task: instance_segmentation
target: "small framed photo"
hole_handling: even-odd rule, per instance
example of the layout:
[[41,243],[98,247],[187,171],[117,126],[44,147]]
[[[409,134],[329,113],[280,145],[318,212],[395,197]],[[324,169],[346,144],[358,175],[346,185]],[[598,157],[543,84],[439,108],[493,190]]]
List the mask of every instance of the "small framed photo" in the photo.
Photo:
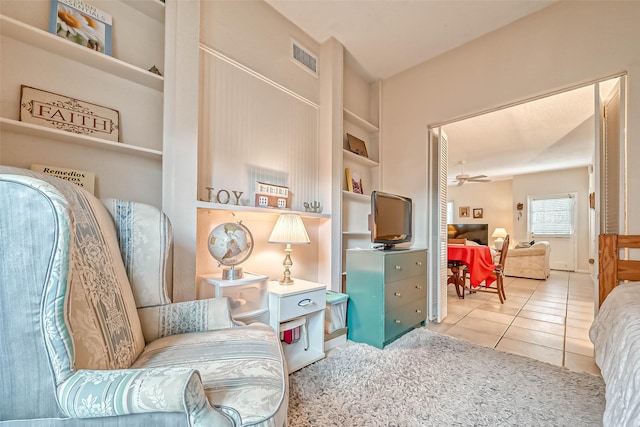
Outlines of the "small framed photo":
[[366,147],[366,145],[364,141],[352,135],[347,134],[347,138],[350,151],[354,153],[368,158],[368,153]]
[[477,218],[478,219],[483,218],[483,209],[481,208],[474,208],[473,211],[473,218]]
[[464,207],[460,207],[459,210],[459,217],[463,218],[464,217],[469,217],[470,215],[470,207],[466,206]]

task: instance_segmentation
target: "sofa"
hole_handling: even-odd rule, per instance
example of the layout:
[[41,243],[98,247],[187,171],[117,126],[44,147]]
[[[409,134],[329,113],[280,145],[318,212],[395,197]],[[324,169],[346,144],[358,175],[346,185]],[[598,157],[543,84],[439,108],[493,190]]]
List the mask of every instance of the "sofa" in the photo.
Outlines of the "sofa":
[[506,276],[510,276],[534,279],[545,279],[549,277],[550,271],[550,255],[551,247],[548,241],[539,241],[530,246],[526,245],[517,245],[516,247],[508,249],[504,272]]
[[285,426],[288,403],[288,373],[280,340],[271,327],[261,324],[242,325],[233,321],[226,298],[171,303],[172,228],[166,216],[153,206],[118,200],[100,200],[68,181],[18,168],[0,166],[0,362],[0,425],[51,426]]

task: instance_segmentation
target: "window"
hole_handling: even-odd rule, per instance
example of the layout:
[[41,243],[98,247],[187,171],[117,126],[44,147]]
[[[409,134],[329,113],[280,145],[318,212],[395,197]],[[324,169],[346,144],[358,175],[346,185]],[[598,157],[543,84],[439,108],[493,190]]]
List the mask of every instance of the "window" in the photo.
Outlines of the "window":
[[529,214],[528,231],[532,236],[539,235],[545,235],[561,237],[573,234],[575,217],[574,210],[574,200],[575,196],[570,194],[566,195],[548,196],[535,196],[529,197]]
[[447,201],[446,221],[448,225],[454,223],[453,219],[454,217],[454,202],[452,201]]

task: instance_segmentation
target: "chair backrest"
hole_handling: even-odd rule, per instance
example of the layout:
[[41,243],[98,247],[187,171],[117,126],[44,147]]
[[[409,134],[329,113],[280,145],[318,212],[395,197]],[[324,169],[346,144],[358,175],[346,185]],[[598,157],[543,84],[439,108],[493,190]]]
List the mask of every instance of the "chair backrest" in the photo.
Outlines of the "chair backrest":
[[504,269],[505,261],[506,263],[507,253],[509,249],[510,237],[508,234],[504,239],[502,247],[500,254],[499,261],[498,263],[500,267]]
[[620,250],[625,249],[636,249],[640,248],[640,235],[631,235],[601,234],[599,237],[598,253],[599,257],[598,269],[599,293],[599,306],[603,303],[608,294],[618,285],[621,280],[640,281],[640,260],[620,259]]
[[[0,211],[1,250],[0,281],[1,324],[0,355],[3,364],[0,376],[2,411],[9,406],[7,418],[57,417],[61,415],[55,401],[55,388],[77,369],[117,369],[130,367],[144,347],[144,340],[132,293],[121,258],[112,220],[105,207],[92,195],[74,184],[60,179],[18,168],[0,167],[0,195],[3,207]],[[4,254],[16,254],[16,260]],[[3,411],[0,419],[6,418]]]

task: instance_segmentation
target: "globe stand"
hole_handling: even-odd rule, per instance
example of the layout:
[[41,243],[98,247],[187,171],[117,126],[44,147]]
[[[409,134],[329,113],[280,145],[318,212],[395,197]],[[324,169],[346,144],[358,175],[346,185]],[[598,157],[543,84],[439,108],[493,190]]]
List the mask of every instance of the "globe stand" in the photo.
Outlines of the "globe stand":
[[241,279],[243,276],[243,270],[241,267],[237,268],[234,267],[236,266],[231,266],[231,268],[227,268],[223,269],[222,274],[222,279],[225,280],[234,280]]

